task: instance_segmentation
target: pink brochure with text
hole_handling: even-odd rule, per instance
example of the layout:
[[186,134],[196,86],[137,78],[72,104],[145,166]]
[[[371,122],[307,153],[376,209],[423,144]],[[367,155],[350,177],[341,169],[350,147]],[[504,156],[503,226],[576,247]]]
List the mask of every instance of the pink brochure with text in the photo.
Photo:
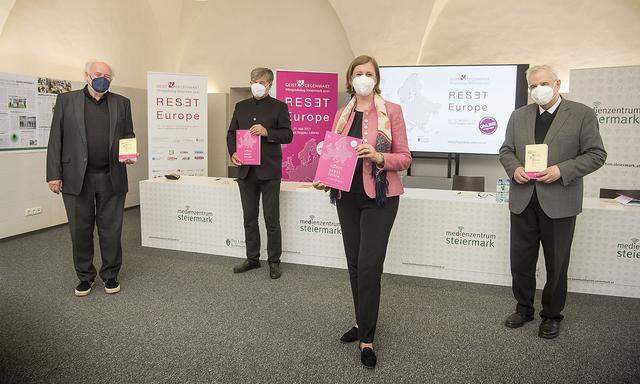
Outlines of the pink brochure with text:
[[356,152],[356,148],[363,140],[327,131],[323,142],[319,161],[314,180],[330,187],[349,192],[351,185],[358,158]]
[[243,165],[260,165],[261,153],[261,136],[252,135],[249,130],[236,130],[236,153],[238,158]]

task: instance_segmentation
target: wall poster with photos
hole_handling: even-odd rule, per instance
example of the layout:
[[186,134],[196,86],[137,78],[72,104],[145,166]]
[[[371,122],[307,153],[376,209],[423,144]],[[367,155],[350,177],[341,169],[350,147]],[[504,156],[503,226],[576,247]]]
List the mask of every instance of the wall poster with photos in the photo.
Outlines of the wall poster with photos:
[[4,73],[0,73],[0,151],[9,151],[43,149],[47,147],[53,114],[57,95],[72,90],[71,81]]

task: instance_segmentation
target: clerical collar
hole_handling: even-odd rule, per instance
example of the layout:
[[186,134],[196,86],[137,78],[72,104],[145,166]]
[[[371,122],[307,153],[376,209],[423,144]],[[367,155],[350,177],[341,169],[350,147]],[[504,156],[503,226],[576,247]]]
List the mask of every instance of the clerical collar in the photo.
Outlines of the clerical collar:
[[260,104],[270,98],[270,95],[267,94],[266,96],[260,99],[256,99],[258,98],[253,97],[253,99],[256,104]]

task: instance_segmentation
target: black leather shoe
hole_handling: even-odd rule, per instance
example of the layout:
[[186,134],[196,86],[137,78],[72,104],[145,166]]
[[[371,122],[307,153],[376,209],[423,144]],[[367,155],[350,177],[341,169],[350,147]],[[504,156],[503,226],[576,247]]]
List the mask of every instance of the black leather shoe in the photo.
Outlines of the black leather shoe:
[[350,330],[343,334],[341,338],[340,339],[341,342],[345,343],[349,343],[354,342],[358,340],[358,328],[353,326]]
[[276,279],[280,278],[282,273],[281,272],[279,263],[269,263],[270,273],[271,280],[272,279]]
[[533,320],[535,316],[531,315],[525,315],[518,312],[516,312],[507,317],[505,321],[505,326],[509,328],[517,328],[522,327],[525,323]]
[[560,330],[560,321],[553,319],[544,319],[539,328],[539,337],[547,339],[552,339],[558,337]]
[[248,260],[245,260],[240,264],[234,267],[233,270],[234,273],[242,273],[253,269],[260,268],[260,264],[261,263]]
[[368,347],[367,347],[360,349],[361,355],[361,362],[365,368],[370,369],[371,369],[375,368],[377,361],[376,355],[375,354],[372,348]]

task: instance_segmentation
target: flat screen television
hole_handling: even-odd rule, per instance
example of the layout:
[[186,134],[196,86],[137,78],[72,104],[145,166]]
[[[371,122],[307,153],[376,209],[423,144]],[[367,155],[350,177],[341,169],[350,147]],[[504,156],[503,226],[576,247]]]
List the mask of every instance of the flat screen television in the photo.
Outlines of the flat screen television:
[[415,157],[431,155],[435,153],[482,154],[497,154],[503,142],[507,124],[512,111],[527,104],[527,86],[525,74],[529,64],[503,64],[497,65],[398,66],[381,66],[381,94],[387,100],[402,105],[410,149]]

